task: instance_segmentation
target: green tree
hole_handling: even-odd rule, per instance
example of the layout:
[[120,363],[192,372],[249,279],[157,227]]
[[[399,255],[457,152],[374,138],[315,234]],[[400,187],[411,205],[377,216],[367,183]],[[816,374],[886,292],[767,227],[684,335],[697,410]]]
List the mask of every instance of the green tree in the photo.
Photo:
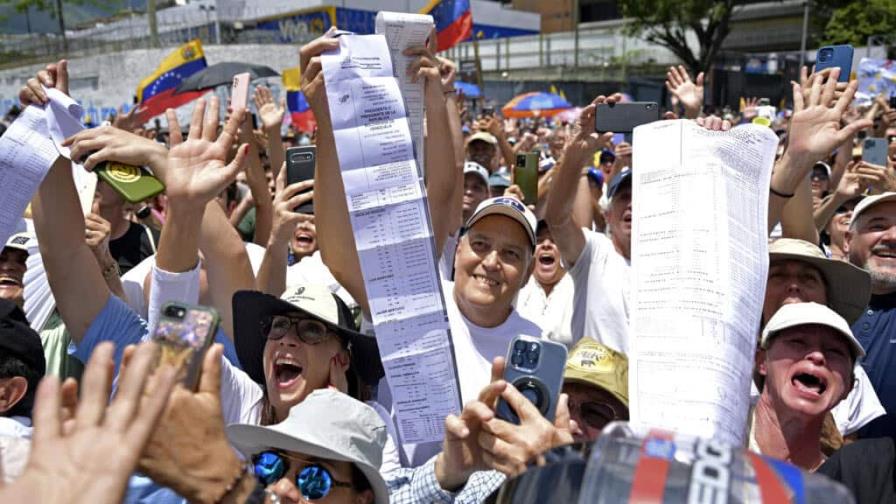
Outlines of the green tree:
[[864,1],[854,1],[834,9],[824,29],[823,44],[851,44],[855,46],[863,46],[867,44],[869,35],[891,35],[896,34],[896,0],[866,0]]
[[[626,27],[629,33],[635,35],[643,35],[645,40],[665,47],[675,54],[689,69],[693,75],[709,69],[710,65],[730,31],[730,19],[735,7],[744,0],[620,0],[623,15],[628,19]],[[687,42],[688,31],[695,33],[700,49],[696,55]]]

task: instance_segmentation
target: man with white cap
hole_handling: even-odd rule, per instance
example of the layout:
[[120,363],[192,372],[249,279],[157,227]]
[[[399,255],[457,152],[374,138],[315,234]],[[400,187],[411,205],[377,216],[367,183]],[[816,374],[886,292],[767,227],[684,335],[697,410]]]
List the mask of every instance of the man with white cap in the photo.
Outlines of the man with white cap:
[[775,313],[762,332],[759,350],[756,357],[758,371],[765,379],[765,385],[752,414],[749,441],[749,449],[792,463],[810,472],[816,469],[826,460],[821,448],[821,432],[826,414],[848,395],[853,385],[853,368],[856,360],[864,355],[864,350],[852,333],[844,319],[828,307],[817,303],[806,302],[785,305]]
[[[472,161],[467,161],[464,165],[463,179],[462,222],[467,222],[473,212],[483,201],[489,197],[489,172],[479,163]],[[458,243],[459,236],[463,233],[463,228],[461,227],[448,236],[444,244],[439,264],[440,270],[444,278],[449,279],[453,278],[454,256]]]
[[868,355],[861,362],[888,414],[874,421],[860,432],[860,437],[896,436],[896,375],[893,371],[896,360],[896,262],[896,192],[888,192],[878,195],[865,197],[854,208],[849,228],[846,234],[845,250],[850,262],[868,272],[871,278],[871,298],[865,311],[851,327]]
[[0,299],[5,299],[14,302],[21,308],[24,304],[24,275],[27,268],[27,259],[29,255],[29,249],[36,249],[35,238],[29,233],[24,232],[14,234],[8,239],[0,254]]
[[466,156],[467,160],[474,162],[485,168],[491,172],[497,168],[498,139],[493,134],[486,131],[479,131],[468,137],[466,144]]

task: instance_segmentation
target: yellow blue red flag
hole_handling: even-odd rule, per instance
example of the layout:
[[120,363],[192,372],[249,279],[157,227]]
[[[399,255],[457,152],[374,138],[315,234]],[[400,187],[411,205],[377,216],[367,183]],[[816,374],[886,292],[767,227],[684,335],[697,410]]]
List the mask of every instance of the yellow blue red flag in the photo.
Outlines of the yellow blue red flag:
[[174,91],[183,80],[197,72],[203,70],[207,66],[200,40],[194,39],[179,47],[163,59],[155,71],[149,76],[143,79],[138,86],[136,92],[141,116],[149,118],[162,113],[168,108],[175,108],[191,101],[204,94],[206,90],[187,92],[175,95]]

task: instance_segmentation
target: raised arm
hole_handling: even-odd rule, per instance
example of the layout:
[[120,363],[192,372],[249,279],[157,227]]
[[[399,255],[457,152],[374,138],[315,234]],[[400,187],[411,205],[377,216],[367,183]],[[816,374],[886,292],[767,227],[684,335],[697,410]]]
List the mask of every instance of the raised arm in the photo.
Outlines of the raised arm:
[[[462,173],[465,154],[459,103],[460,98],[456,91],[452,91],[454,87],[456,72],[456,67],[453,62],[445,58],[437,57],[442,75],[442,84],[445,91],[445,103],[448,115],[449,127],[456,165],[455,174],[456,178],[451,185],[450,205],[447,210],[446,215],[439,217],[447,220],[447,226],[450,232],[459,229],[462,224],[463,174]],[[437,253],[441,253],[442,249],[438,249]]]
[[[835,94],[839,69],[834,69],[829,74],[817,73],[810,79],[811,87],[807,95],[799,84],[793,82],[794,114],[791,119],[788,145],[781,159],[777,162],[771,179],[769,205],[769,227],[770,231],[780,220],[785,228],[802,230],[808,227],[812,230],[789,236],[810,240],[814,237],[813,243],[817,242],[812,213],[811,198],[793,199],[802,184],[808,184],[808,175],[815,162],[827,156],[839,145],[859,130],[871,125],[869,120],[858,120],[841,128],[840,120],[856,92],[857,81],[850,82],[844,92],[835,101]],[[784,210],[791,202],[795,207]],[[824,83],[825,75],[829,79]]]
[[583,109],[572,137],[567,144],[557,165],[545,213],[545,217],[555,241],[568,268],[572,267],[580,255],[585,245],[585,237],[580,225],[573,216],[574,204],[581,176],[581,169],[600,147],[608,144],[613,134],[609,132],[599,135],[595,131],[596,105],[615,100],[599,96],[589,105]]
[[281,99],[278,105],[273,98],[270,89],[264,86],[257,86],[255,90],[254,99],[257,110],[261,120],[263,129],[267,137],[267,151],[273,178],[276,179],[285,159],[285,151],[280,133],[285,111],[285,94]]

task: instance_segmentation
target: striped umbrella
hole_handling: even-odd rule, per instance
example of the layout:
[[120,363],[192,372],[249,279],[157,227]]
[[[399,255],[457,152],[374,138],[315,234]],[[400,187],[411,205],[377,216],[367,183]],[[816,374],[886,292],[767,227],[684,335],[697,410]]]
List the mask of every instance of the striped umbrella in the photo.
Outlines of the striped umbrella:
[[563,98],[555,94],[540,92],[530,92],[515,97],[508,102],[502,109],[502,113],[505,118],[548,117],[554,115],[564,110],[572,108],[572,105]]

